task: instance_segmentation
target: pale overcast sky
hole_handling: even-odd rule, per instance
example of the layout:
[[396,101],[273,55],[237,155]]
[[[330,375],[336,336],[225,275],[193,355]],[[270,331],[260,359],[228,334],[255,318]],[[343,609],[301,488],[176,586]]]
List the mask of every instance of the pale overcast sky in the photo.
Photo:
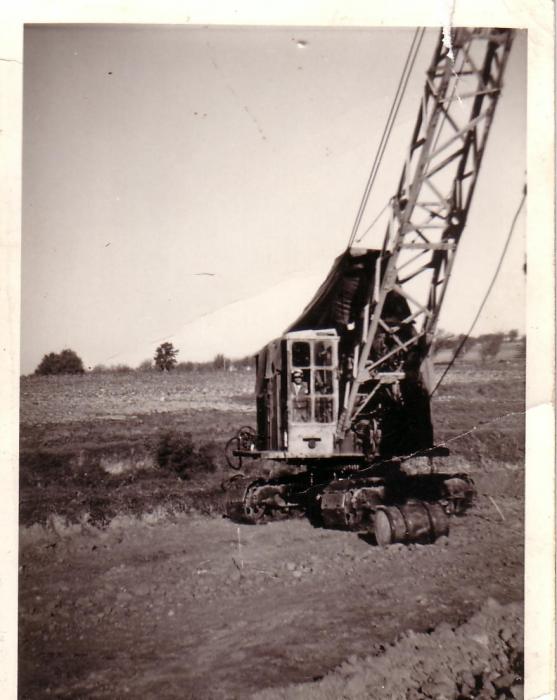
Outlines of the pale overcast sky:
[[[174,338],[183,361],[209,359],[218,351],[233,357],[255,351],[296,317],[336,257],[344,249],[414,30],[112,26],[42,26],[25,29],[22,278],[22,373],[31,373],[45,353],[71,347],[90,365],[119,361],[138,362],[152,355],[157,343]],[[457,332],[466,330],[490,281],[521,194],[525,176],[526,120],[526,34],[516,36],[480,178],[441,320],[441,327]],[[426,34],[368,210],[368,222],[395,191],[438,30],[430,29]],[[524,259],[525,215],[521,215],[502,272],[475,333],[524,327]],[[364,241],[370,246],[380,245],[383,227]]]

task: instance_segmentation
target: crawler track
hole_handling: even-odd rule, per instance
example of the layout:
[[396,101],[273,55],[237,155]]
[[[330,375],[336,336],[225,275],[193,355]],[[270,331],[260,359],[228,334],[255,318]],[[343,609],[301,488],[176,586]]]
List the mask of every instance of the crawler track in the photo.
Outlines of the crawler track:
[[360,476],[356,473],[348,477],[316,485],[312,474],[294,480],[282,479],[266,479],[235,474],[227,485],[226,515],[233,521],[252,524],[262,523],[304,513],[308,514],[311,520],[327,528],[341,529],[376,534],[377,542],[384,545],[395,543],[432,542],[449,532],[449,515],[462,513],[471,506],[476,492],[472,480],[465,474],[433,474],[418,476],[407,476],[401,473],[392,478]]

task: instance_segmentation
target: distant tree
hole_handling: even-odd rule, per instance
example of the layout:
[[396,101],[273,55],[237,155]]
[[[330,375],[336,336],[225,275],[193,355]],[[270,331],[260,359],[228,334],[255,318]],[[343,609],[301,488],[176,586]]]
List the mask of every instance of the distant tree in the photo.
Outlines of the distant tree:
[[141,372],[147,372],[153,370],[153,362],[151,359],[147,359],[143,361],[138,365],[137,370]]
[[118,365],[113,365],[109,367],[109,372],[121,374],[125,374],[130,373],[134,371],[129,365],[123,364],[116,364]]
[[227,361],[226,357],[222,354],[217,354],[214,359],[213,362],[213,368],[216,369],[225,369]]
[[445,331],[440,328],[436,335],[435,344],[435,349],[438,351],[454,348],[456,341],[456,337],[451,333]]
[[176,356],[180,350],[174,348],[172,342],[164,342],[156,349],[156,353],[154,357],[155,366],[162,371],[168,371],[174,367],[177,362]]
[[517,329],[513,329],[508,332],[508,337],[509,341],[513,342],[517,340],[519,334]]
[[51,353],[44,355],[40,363],[36,369],[34,374],[41,375],[66,374],[83,374],[85,370],[81,359],[72,349],[65,349],[58,353]]
[[479,337],[480,347],[480,354],[482,361],[484,361],[491,357],[495,357],[499,352],[504,339],[504,333],[496,333],[494,334],[486,334]]
[[195,365],[193,362],[189,361],[181,361],[175,367],[176,371],[181,372],[190,372],[194,370],[195,369]]
[[249,369],[254,361],[252,355],[249,355],[244,357],[235,359],[236,360],[231,360],[232,365],[238,369]]
[[468,353],[477,343],[477,339],[472,336],[468,336],[465,334],[460,334],[455,337],[454,349],[460,348],[459,355],[462,356]]

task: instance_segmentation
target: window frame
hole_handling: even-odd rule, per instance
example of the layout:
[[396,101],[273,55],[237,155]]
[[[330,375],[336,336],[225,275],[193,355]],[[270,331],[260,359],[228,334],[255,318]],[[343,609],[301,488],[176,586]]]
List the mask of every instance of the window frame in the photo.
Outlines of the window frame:
[[[313,424],[321,426],[331,426],[336,423],[338,410],[338,342],[326,336],[310,338],[288,338],[287,353],[288,377],[288,389],[287,402],[289,423],[298,426]],[[310,411],[309,420],[299,421],[294,419],[295,404],[292,389],[292,373],[295,370],[309,371],[309,392],[303,396],[309,400]],[[332,421],[319,421],[316,417],[316,398],[331,400],[332,407]],[[309,365],[294,365],[294,346],[299,343],[309,344]],[[331,377],[331,393],[316,392],[316,371],[329,372]],[[330,359],[330,364],[316,364],[316,343],[328,344],[331,352]]]

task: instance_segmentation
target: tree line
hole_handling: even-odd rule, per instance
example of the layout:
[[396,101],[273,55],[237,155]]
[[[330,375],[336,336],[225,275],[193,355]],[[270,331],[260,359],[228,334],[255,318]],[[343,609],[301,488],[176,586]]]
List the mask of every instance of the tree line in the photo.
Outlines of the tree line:
[[525,355],[526,345],[526,336],[520,336],[517,330],[513,329],[504,334],[503,332],[483,334],[476,337],[463,334],[453,334],[440,329],[436,335],[435,344],[435,352],[446,350],[464,355],[473,349],[477,350],[482,360],[496,357],[504,342],[519,343],[519,352],[520,356]]
[[[249,370],[254,364],[253,356],[249,355],[241,358],[229,358],[222,354],[217,354],[212,360],[203,362],[178,361],[179,350],[170,342],[164,342],[158,346],[152,359],[145,359],[136,369],[123,364],[109,366],[98,364],[89,371],[96,373],[107,373],[148,372],[152,371],[167,372],[173,371],[184,372],[227,370]],[[446,350],[454,352],[458,350],[460,355],[464,355],[474,348],[478,350],[483,361],[497,356],[504,342],[519,343],[520,356],[525,356],[526,339],[514,329],[506,333],[497,333],[483,334],[476,337],[449,333],[443,330],[438,331],[435,342],[435,352]],[[35,371],[35,375],[81,374],[85,372],[84,364],[76,352],[70,349],[65,349],[58,353],[49,353],[44,356]]]
[[[136,369],[124,364],[110,365],[98,364],[88,370],[94,373],[167,372],[171,371],[186,372],[251,369],[254,363],[252,355],[239,358],[229,358],[222,354],[218,354],[211,360],[203,362],[183,361],[178,361],[179,350],[168,341],[158,346],[152,359],[147,359],[140,363]],[[39,375],[82,374],[86,371],[83,362],[76,352],[66,348],[59,353],[52,352],[44,355],[33,374]]]

